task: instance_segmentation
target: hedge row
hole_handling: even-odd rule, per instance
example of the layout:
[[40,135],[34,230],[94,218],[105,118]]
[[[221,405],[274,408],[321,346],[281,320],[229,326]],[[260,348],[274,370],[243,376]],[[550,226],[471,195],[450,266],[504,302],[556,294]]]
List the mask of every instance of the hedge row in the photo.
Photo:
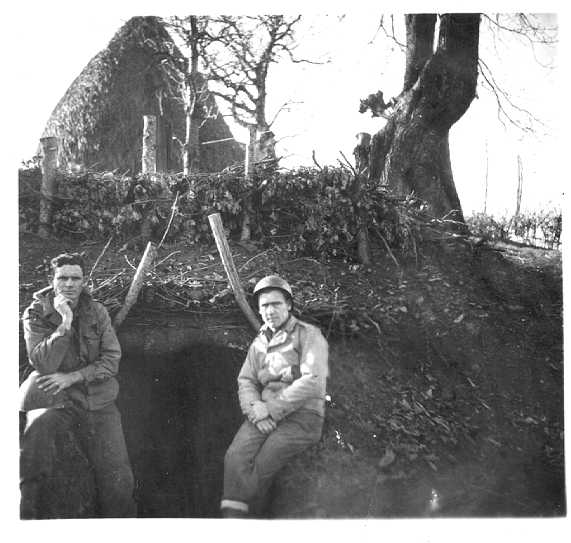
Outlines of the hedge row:
[[[322,169],[302,168],[294,170],[278,170],[274,168],[259,168],[254,180],[247,183],[241,170],[227,170],[221,173],[186,176],[179,174],[140,175],[136,177],[89,171],[74,174],[58,171],[58,192],[54,204],[52,227],[56,235],[81,236],[90,239],[108,238],[112,233],[119,238],[128,239],[139,234],[144,222],[157,240],[161,238],[169,222],[175,197],[178,193],[177,204],[165,242],[213,243],[207,217],[210,213],[219,212],[230,235],[239,236],[246,206],[250,209],[252,237],[259,240],[278,242],[297,254],[319,257],[351,257],[355,255],[359,213],[372,234],[379,234],[392,247],[403,252],[412,251],[418,231],[414,217],[423,213],[422,203],[413,198],[396,198],[381,187],[363,186],[359,198],[355,196],[354,173],[344,168],[326,167]],[[41,172],[33,168],[20,170],[20,225],[23,230],[37,231]]]

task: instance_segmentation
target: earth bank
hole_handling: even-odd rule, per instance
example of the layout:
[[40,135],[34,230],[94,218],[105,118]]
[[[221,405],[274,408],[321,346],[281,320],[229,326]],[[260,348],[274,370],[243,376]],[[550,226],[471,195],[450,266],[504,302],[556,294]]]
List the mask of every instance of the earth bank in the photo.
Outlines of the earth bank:
[[[470,516],[563,516],[566,512],[563,457],[563,395],[561,295],[561,258],[558,252],[504,245],[486,246],[475,241],[435,244],[418,262],[395,262],[379,247],[374,254],[375,269],[341,262],[324,264],[308,259],[289,259],[269,252],[265,255],[233,244],[233,252],[251,265],[254,276],[275,271],[283,273],[307,301],[327,288],[350,300],[350,311],[311,313],[311,306],[300,306],[301,318],[313,318],[328,336],[331,346],[329,395],[325,432],[321,443],[297,459],[280,474],[265,514],[270,517],[295,518]],[[122,391],[120,403],[137,486],[140,515],[152,517],[215,517],[220,493],[223,454],[240,422],[234,381],[252,333],[230,298],[221,310],[214,304],[196,304],[190,311],[157,310],[156,304],[145,304],[147,292],[120,331],[124,354],[120,375]],[[24,307],[34,290],[46,284],[45,258],[65,249],[84,250],[93,262],[104,245],[53,240],[46,242],[26,233],[20,243],[20,309]],[[67,514],[71,516],[91,516],[89,471],[79,462],[84,484],[74,484],[85,506]],[[173,246],[164,249],[164,256],[180,250],[169,262],[195,263],[203,257],[216,258],[215,250],[198,255],[195,249]],[[115,269],[123,257],[117,248],[101,263],[101,270]]]

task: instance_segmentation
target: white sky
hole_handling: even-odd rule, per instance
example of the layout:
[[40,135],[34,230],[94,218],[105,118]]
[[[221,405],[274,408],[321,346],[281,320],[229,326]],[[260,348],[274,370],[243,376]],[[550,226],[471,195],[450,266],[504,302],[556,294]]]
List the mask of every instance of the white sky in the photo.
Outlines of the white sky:
[[[277,149],[285,166],[310,165],[312,149],[321,164],[335,164],[342,151],[351,158],[355,133],[362,131],[374,132],[382,127],[383,121],[358,112],[359,99],[381,88],[387,98],[400,92],[404,68],[403,55],[389,40],[379,35],[374,39],[384,3],[366,10],[358,3],[343,7],[348,16],[340,23],[335,16],[324,17],[302,10],[305,21],[302,31],[311,35],[300,45],[299,54],[308,58],[330,57],[331,62],[320,66],[285,62],[271,67],[269,77],[268,119],[287,100],[303,102],[280,114],[273,129],[280,141]],[[510,42],[497,50],[502,56],[497,59],[490,40],[482,31],[481,47],[489,64],[496,67],[495,75],[512,95],[517,104],[531,111],[548,125],[547,134],[531,137],[503,127],[497,120],[497,110],[492,96],[483,90],[451,132],[451,157],[456,184],[465,213],[483,210],[487,144],[488,150],[488,210],[495,213],[514,212],[517,184],[517,154],[522,154],[524,173],[522,207],[529,209],[561,207],[562,178],[557,165],[558,143],[556,132],[558,100],[552,98],[557,88],[558,70],[544,70],[534,60],[529,48]],[[15,157],[18,161],[32,156],[49,115],[70,84],[92,57],[105,47],[114,34],[132,15],[152,15],[187,14],[184,9],[166,8],[170,3],[124,5],[96,9],[95,4],[72,3],[73,9],[55,9],[62,1],[37,5],[25,25],[25,35],[18,35],[16,72],[14,80],[17,84],[18,122],[14,128]],[[245,133],[231,126],[239,140],[246,141]],[[338,7],[327,12],[335,14],[344,12]]]

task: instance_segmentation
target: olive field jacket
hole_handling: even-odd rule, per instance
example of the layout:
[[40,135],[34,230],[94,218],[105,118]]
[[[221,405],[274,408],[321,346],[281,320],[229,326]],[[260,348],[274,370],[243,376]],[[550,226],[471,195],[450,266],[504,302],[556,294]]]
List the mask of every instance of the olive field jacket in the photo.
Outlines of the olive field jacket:
[[85,289],[81,294],[78,305],[74,311],[74,322],[70,330],[61,335],[54,333],[63,320],[53,306],[54,292],[52,287],[48,287],[33,294],[33,302],[25,311],[22,318],[25,339],[29,362],[39,375],[44,375],[59,372],[68,373],[76,370],[82,375],[83,381],[75,384],[57,395],[64,402],[71,401],[88,410],[98,410],[113,402],[118,394],[119,387],[116,377],[121,356],[121,348],[107,311],[101,303],[94,301]]
[[326,381],[329,373],[328,366],[328,343],[318,328],[310,324],[301,321],[291,315],[285,325],[268,340],[266,335],[267,325],[263,326],[251,345],[238,377],[238,393],[242,412],[250,417],[253,403],[260,400],[265,402],[272,419],[279,421],[295,410],[303,408],[323,416],[326,390]]

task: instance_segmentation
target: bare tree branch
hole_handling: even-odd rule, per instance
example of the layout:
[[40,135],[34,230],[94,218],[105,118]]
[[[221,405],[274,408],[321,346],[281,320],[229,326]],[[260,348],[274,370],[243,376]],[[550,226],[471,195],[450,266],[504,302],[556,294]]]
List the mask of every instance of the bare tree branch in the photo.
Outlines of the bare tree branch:
[[[530,46],[535,62],[545,69],[554,69],[553,63],[546,63],[538,58],[538,49],[542,47],[548,47],[553,46],[558,43],[557,37],[558,33],[557,27],[547,26],[533,20],[534,15],[519,14],[507,15],[496,15],[494,20],[491,16],[483,14],[481,18],[485,21],[494,41],[494,46],[499,55],[496,43],[497,40],[504,42],[504,36],[513,36],[518,39],[523,43]],[[506,25],[500,22],[505,19]],[[508,27],[509,22],[514,24]]]
[[317,161],[316,157],[316,153],[315,150],[312,150],[312,159],[314,163],[321,172],[323,168],[321,166]]
[[557,33],[557,28],[537,24],[531,20],[530,16],[526,14],[515,14],[517,24],[513,26],[509,26],[500,22],[500,14],[496,15],[495,19],[486,14],[482,14],[482,18],[488,21],[491,25],[503,30],[517,35],[529,42],[532,45],[536,44],[553,45],[559,42],[556,37]]
[[287,17],[282,15],[256,15],[239,17],[231,16],[222,16],[214,17],[211,33],[216,33],[218,39],[210,43],[206,54],[210,71],[210,79],[226,87],[228,92],[217,90],[214,94],[230,105],[233,115],[237,115],[236,121],[245,126],[257,126],[260,132],[267,131],[274,122],[278,114],[286,108],[286,104],[280,108],[269,124],[266,118],[267,79],[271,63],[277,63],[283,56],[292,62],[305,62],[319,64],[310,60],[297,58],[294,53],[297,46],[295,39],[295,28],[301,19],[301,15]]
[[384,32],[385,36],[389,38],[397,45],[401,48],[402,52],[406,50],[406,44],[402,43],[396,36],[394,25],[394,15],[390,15],[390,34],[386,27],[385,16],[383,15],[380,20],[378,28],[376,34],[381,30]]
[[290,109],[289,106],[295,104],[301,104],[304,102],[300,101],[288,101],[283,104],[282,104],[275,114],[271,122],[267,123],[270,128],[275,122],[277,118],[282,111],[288,111],[289,113]]
[[[497,82],[487,64],[481,58],[478,60],[479,74],[483,77],[488,89],[494,94],[498,108],[498,118],[505,127],[504,119],[514,126],[526,132],[533,132],[532,122],[540,125],[545,126],[540,120],[527,110],[516,105],[512,100],[509,95]],[[527,118],[528,123],[524,124],[507,111],[506,106],[508,106],[513,110],[523,114]]]

